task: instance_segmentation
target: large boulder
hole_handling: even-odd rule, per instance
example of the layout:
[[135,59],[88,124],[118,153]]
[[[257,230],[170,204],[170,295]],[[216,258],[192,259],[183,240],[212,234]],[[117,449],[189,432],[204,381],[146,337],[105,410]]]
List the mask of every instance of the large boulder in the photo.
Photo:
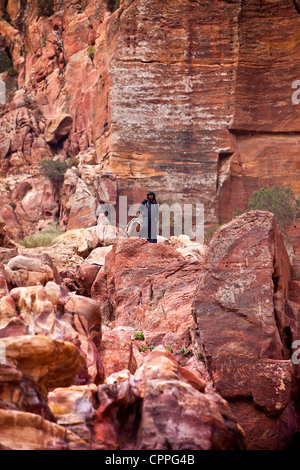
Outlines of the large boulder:
[[107,383],[98,387],[98,397],[100,405],[95,414],[94,441],[94,447],[100,449],[113,449],[117,447],[123,450],[133,449],[138,450],[244,450],[246,443],[244,434],[225,401],[213,391],[205,391],[205,385],[190,372],[180,368],[175,358],[161,346],[150,354],[134,375],[119,374],[114,376],[114,380],[107,379]]
[[101,340],[101,318],[99,306],[93,299],[68,292],[65,288],[50,280],[44,285],[37,285],[22,287],[16,287],[10,290],[9,294],[2,297],[0,301],[0,338],[17,337],[21,335],[43,335],[53,339],[64,340],[76,345],[85,359],[85,364],[77,378],[78,383],[88,383],[92,381],[100,384],[104,379],[104,373],[99,351]]
[[[115,326],[125,325],[147,330],[169,332],[182,330],[194,325],[191,313],[191,304],[193,295],[196,289],[199,274],[202,265],[200,260],[193,261],[187,260],[172,246],[164,244],[150,244],[145,239],[118,239],[112,250],[106,255],[104,268],[105,272],[105,279],[103,279],[103,270],[99,271],[92,288],[92,297],[101,291],[101,284],[106,283],[106,294],[110,303],[109,321],[113,319]],[[100,279],[98,284],[98,275]]]
[[39,335],[25,335],[23,336],[14,336],[6,338],[2,338],[1,342],[5,348],[5,356],[8,362],[12,362],[21,373],[26,377],[37,383],[40,388],[45,389],[53,388],[61,386],[68,386],[72,384],[75,378],[85,364],[85,360],[83,355],[76,346],[68,342],[52,339],[48,337]]
[[85,441],[77,435],[55,423],[44,419],[42,417],[32,413],[13,410],[0,410],[0,441],[2,450],[89,450],[89,443]]
[[298,320],[291,315],[286,308],[289,293],[290,265],[288,256],[274,215],[265,211],[252,211],[234,219],[216,232],[209,245],[193,305],[194,318],[198,325],[200,334],[200,345],[210,374],[216,388],[224,398],[233,401],[233,408],[248,437],[249,448],[258,448],[275,449],[287,445],[294,434],[296,414],[292,396],[293,374],[292,352],[291,343],[298,338]]
[[21,287],[43,285],[50,281],[60,282],[58,271],[51,258],[47,254],[41,255],[21,253],[9,260],[4,269],[7,280],[10,285],[14,287]]

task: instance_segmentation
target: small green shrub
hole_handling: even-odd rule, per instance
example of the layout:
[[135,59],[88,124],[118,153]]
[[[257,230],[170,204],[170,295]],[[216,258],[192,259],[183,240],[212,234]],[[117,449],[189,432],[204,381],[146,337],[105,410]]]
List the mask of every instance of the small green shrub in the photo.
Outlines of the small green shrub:
[[140,348],[140,352],[146,352],[148,348],[147,347],[146,345],[141,345]]
[[137,331],[139,332],[135,332],[134,335],[134,339],[137,340],[144,340],[145,338],[144,339],[144,335],[143,331]]
[[288,229],[293,222],[300,214],[300,201],[297,200],[291,188],[282,186],[274,186],[270,189],[264,188],[253,192],[252,196],[248,204],[247,210],[243,211],[238,208],[233,212],[233,217],[240,215],[244,212],[247,212],[251,210],[265,210],[274,214],[280,228],[283,233]]
[[202,361],[204,361],[204,357],[202,352],[197,352],[196,356],[197,360]]
[[54,244],[54,239],[64,232],[58,227],[58,225],[54,223],[50,223],[47,227],[40,232],[34,233],[33,235],[23,238],[20,243],[27,248],[33,248],[37,247],[50,246]]
[[66,172],[69,167],[68,163],[65,161],[47,160],[43,160],[38,164],[39,168],[39,172],[45,176],[50,178],[52,181],[60,183],[63,181],[65,172]]
[[6,72],[7,71],[13,67],[12,59],[11,58],[7,52],[3,50],[0,50],[0,73]]
[[173,354],[173,350],[172,346],[168,345],[166,345],[164,346],[166,350]]
[[186,357],[187,356],[191,355],[192,354],[191,350],[188,349],[185,343],[185,347],[181,345],[179,349],[179,351],[182,355]]
[[233,217],[235,217],[240,215],[245,211],[243,211],[239,208],[237,208],[233,213]]
[[12,66],[10,68],[9,66],[6,70],[7,73],[11,76],[16,76],[18,73],[16,69]]
[[284,232],[290,226],[295,218],[299,216],[300,201],[297,200],[291,188],[280,186],[273,186],[271,190],[264,187],[260,190],[254,192],[248,205],[248,210],[265,210],[273,213],[277,220],[279,226]]
[[87,49],[87,53],[90,59],[93,61],[94,59],[96,48],[93,46],[89,46]]

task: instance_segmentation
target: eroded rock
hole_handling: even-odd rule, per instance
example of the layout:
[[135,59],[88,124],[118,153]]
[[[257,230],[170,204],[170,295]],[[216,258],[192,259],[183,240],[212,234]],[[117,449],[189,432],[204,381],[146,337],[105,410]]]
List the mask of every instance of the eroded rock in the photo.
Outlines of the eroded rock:
[[[208,369],[217,390],[229,401],[249,400],[240,407],[233,405],[237,418],[244,422],[240,414],[248,407],[248,413],[254,416],[257,408],[267,416],[273,416],[278,423],[286,419],[284,411],[288,405],[293,409],[292,388],[294,368],[291,359],[291,342],[298,337],[298,327],[294,317],[290,315],[286,308],[289,294],[290,264],[274,215],[265,211],[252,211],[234,219],[219,229],[214,235],[208,248],[193,306],[194,316],[199,328],[201,349],[205,356]],[[264,419],[261,423],[260,437],[253,433],[252,423],[248,420],[244,430],[249,437],[249,448],[274,448],[281,445],[278,433],[273,440],[269,440],[274,424]],[[295,432],[294,416],[290,422],[291,430],[284,430],[289,434]],[[267,437],[262,442],[261,437],[265,432]],[[258,426],[257,420],[253,420],[253,426]]]

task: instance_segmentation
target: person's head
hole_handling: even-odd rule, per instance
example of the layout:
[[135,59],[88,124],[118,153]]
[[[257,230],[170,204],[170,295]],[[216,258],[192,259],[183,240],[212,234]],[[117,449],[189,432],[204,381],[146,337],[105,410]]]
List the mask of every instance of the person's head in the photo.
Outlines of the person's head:
[[155,193],[153,191],[149,191],[147,195],[147,197],[151,200],[155,200]]

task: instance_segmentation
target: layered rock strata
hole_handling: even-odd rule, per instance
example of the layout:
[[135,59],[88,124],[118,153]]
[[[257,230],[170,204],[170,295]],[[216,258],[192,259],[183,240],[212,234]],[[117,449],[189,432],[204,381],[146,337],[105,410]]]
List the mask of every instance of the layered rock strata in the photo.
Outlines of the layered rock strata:
[[[58,217],[65,229],[94,224],[98,204],[109,203],[116,204],[119,195],[128,196],[128,205],[140,202],[149,188],[157,192],[160,203],[204,203],[206,223],[227,222],[237,208],[245,209],[254,189],[279,184],[290,186],[299,198],[298,132],[299,108],[292,97],[296,90],[291,86],[299,79],[294,65],[299,57],[299,13],[293,1],[222,1],[215,3],[208,0],[195,1],[122,0],[114,14],[107,10],[106,2],[87,1],[83,7],[68,1],[56,3],[52,11],[43,12],[35,0],[25,8],[12,1],[2,6],[0,24],[3,41],[17,73],[17,93],[2,111],[0,144],[2,176],[10,178],[11,190],[20,174],[26,172],[29,188],[15,200],[4,187],[2,213],[16,237],[28,232],[38,220]],[[29,196],[35,192],[32,174],[36,174],[36,163],[43,159],[69,160],[75,156],[79,162],[76,178],[68,173],[61,202],[51,191],[46,180],[48,199],[38,206],[42,209],[28,212]]]
[[[216,389],[229,401],[242,426],[247,430],[248,444],[249,448],[282,448],[291,443],[298,430],[297,406],[293,378],[298,376],[298,365],[292,359],[294,350],[292,346],[299,336],[299,307],[295,303],[295,297],[291,296],[292,288],[290,263],[275,219],[267,212],[253,211],[246,215],[236,218],[217,232],[212,240],[205,258],[193,306],[194,316],[199,328],[201,349],[205,357],[205,361]],[[258,425],[260,429],[258,442]]]

